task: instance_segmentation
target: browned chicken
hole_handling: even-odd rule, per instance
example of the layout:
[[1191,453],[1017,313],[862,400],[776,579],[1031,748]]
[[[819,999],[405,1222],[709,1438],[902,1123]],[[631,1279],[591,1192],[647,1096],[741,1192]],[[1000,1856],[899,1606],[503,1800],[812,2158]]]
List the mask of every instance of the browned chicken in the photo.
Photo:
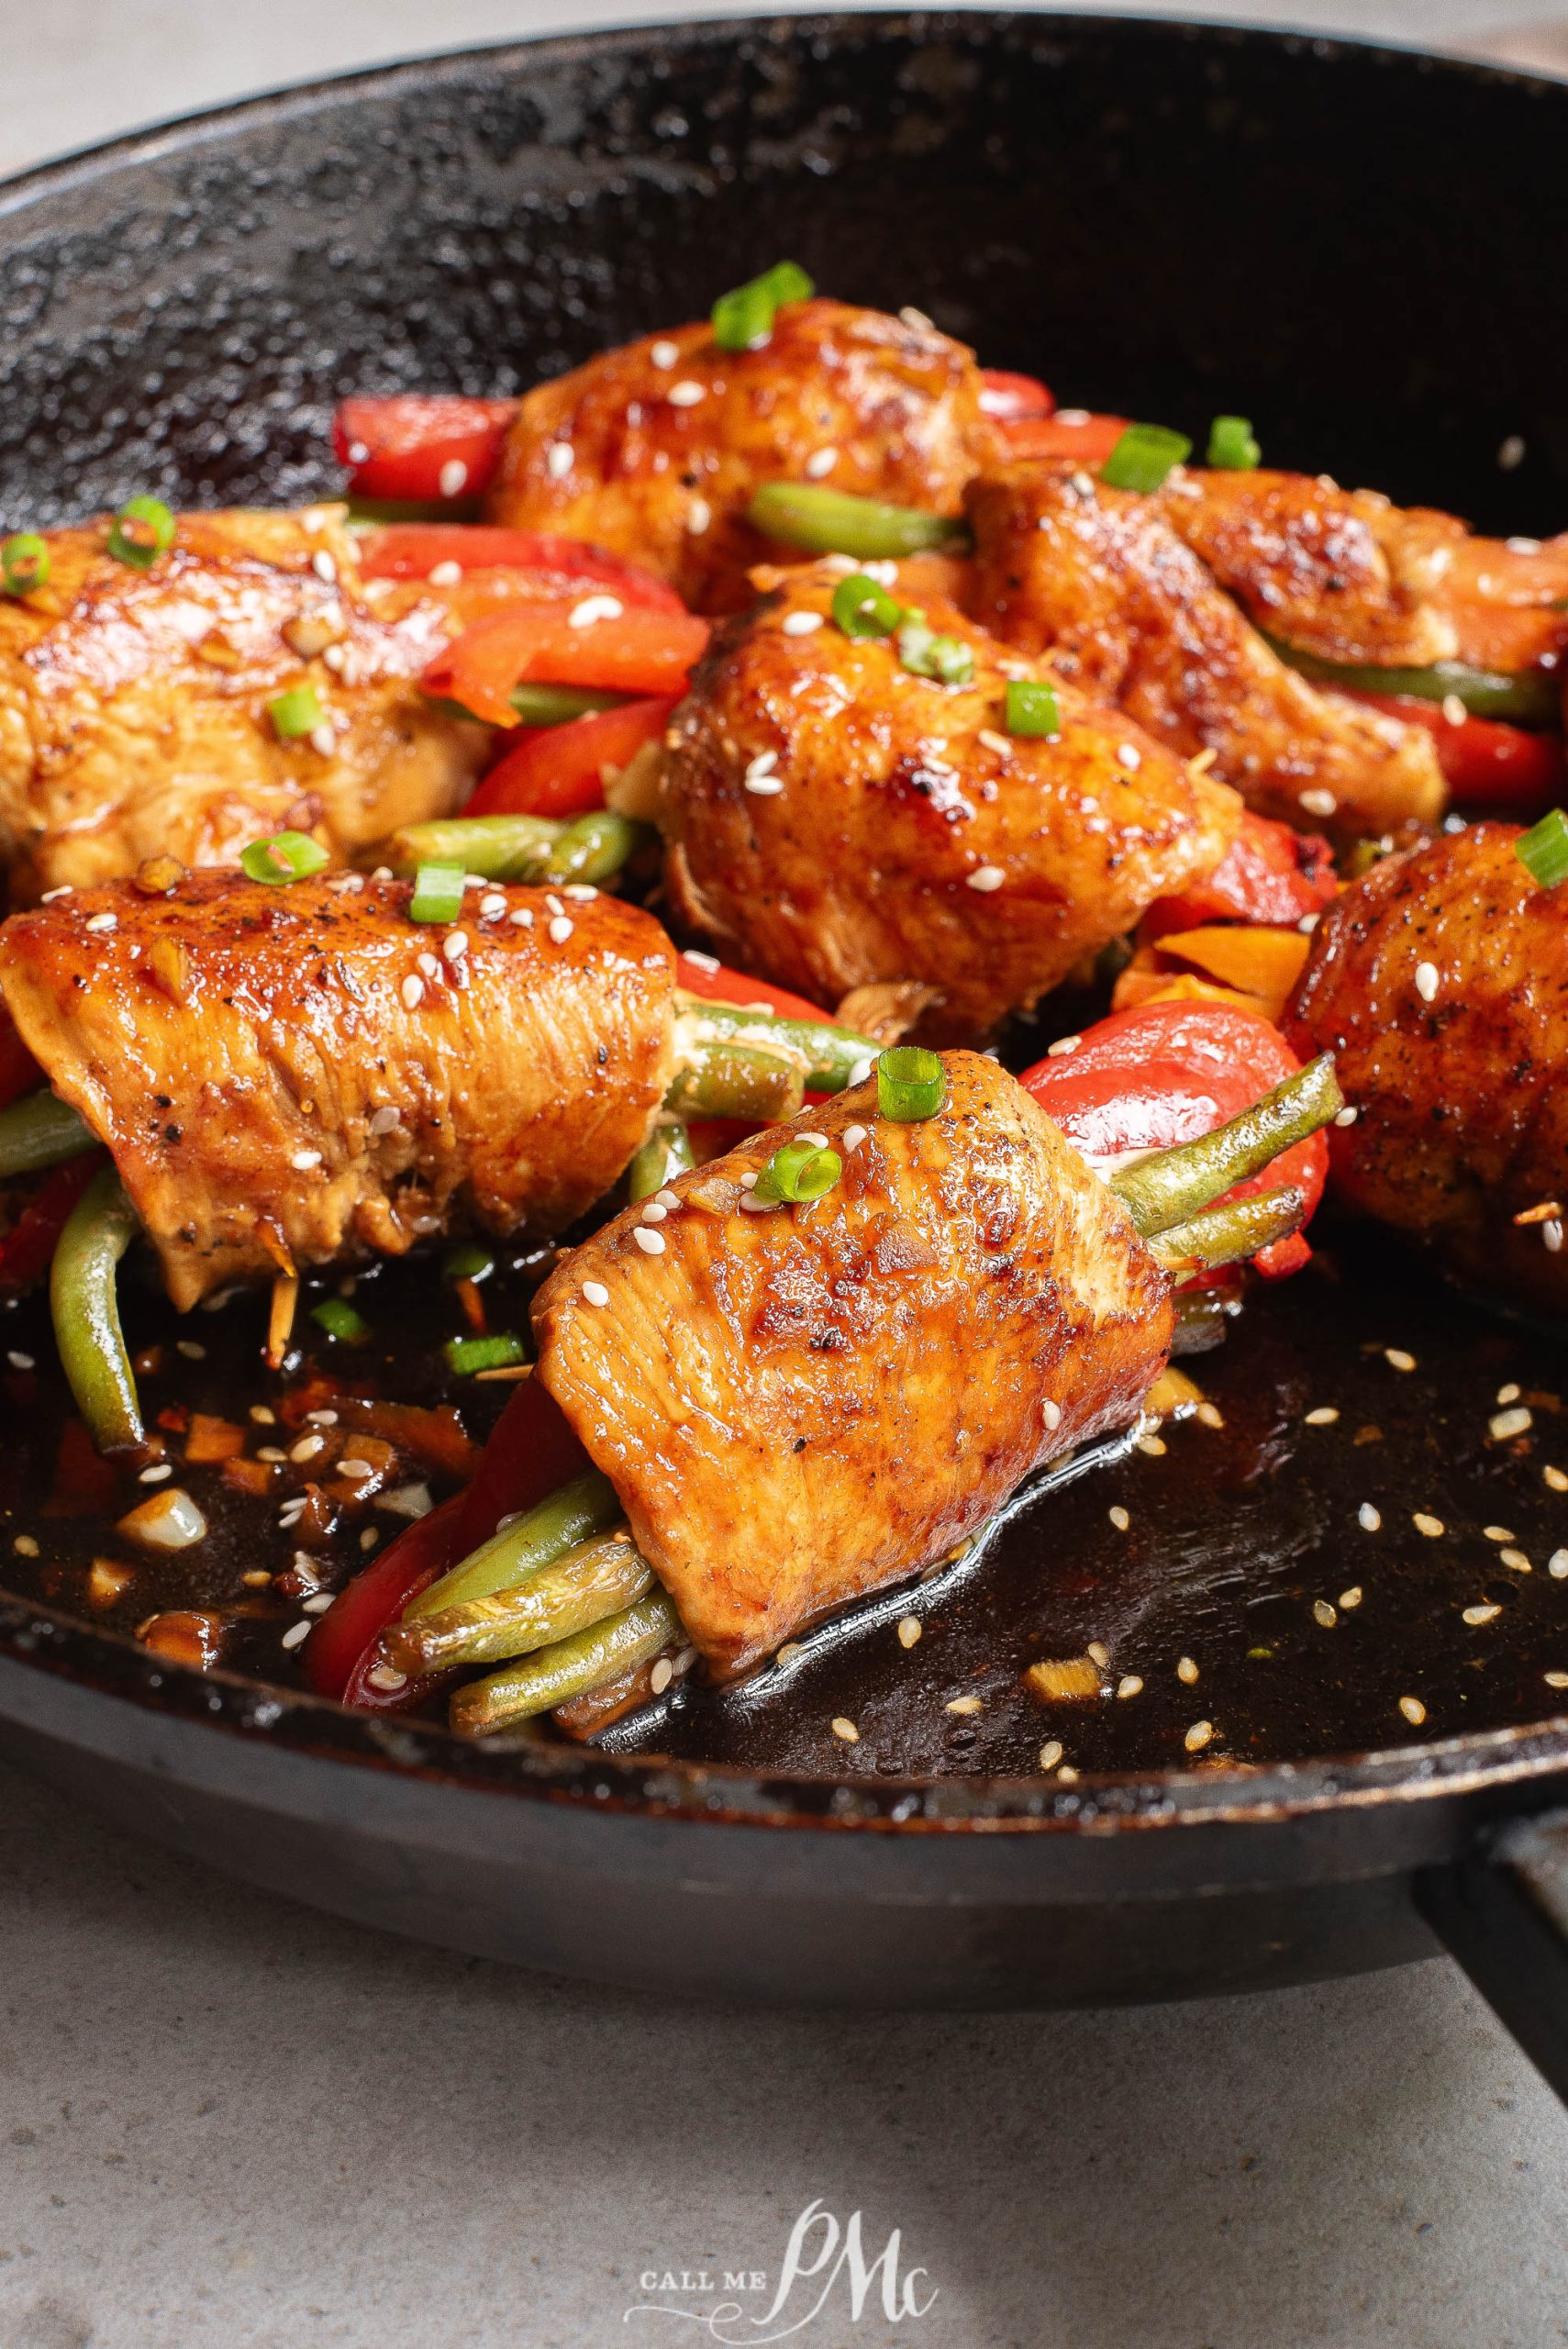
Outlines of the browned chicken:
[[971,648],[973,682],[949,686],[904,668],[894,639],[850,639],[829,616],[845,565],[830,561],[787,571],[756,610],[720,631],[672,725],[661,794],[671,897],[684,918],[722,944],[725,955],[829,1003],[873,982],[922,981],[940,994],[926,1031],[949,1041],[984,1036],[1009,1010],[1029,1007],[1082,960],[1133,926],[1150,902],[1213,870],[1237,831],[1240,803],[1125,718],[1062,686],[1059,738],[1011,738],[1002,730],[1008,678],[1051,675],[1005,648],[921,584],[928,625]]
[[[404,823],[452,812],[477,776],[490,738],[485,729],[437,709],[418,690],[417,677],[483,585],[360,580],[339,508],[289,514],[248,511],[183,516],[174,547],[143,572],[114,559],[104,523],[50,533],[49,582],[26,599],[0,598],[0,857],[10,862],[13,899],[128,874],[148,856],[170,852],[187,864],[230,863],[248,841],[283,829],[311,830],[345,858]],[[305,683],[314,687],[324,725],[296,739],[281,740],[268,705]]]
[[[1568,1303],[1568,1258],[1558,1252],[1568,1203],[1568,930],[1562,891],[1542,888],[1515,852],[1518,828],[1489,823],[1378,863],[1323,916],[1286,1019],[1286,1032],[1298,1052],[1331,1051],[1356,1122],[1331,1134],[1333,1175],[1340,1196],[1357,1209],[1436,1243],[1483,1283]],[[1545,1205],[1556,1212],[1518,1228],[1512,1217]]]
[[1429,509],[1402,509],[1378,493],[1343,490],[1327,479],[1272,471],[1192,471],[1176,469],[1157,501],[1173,530],[1244,608],[1258,628],[1324,661],[1350,665],[1418,667],[1452,660],[1503,672],[1521,671],[1568,649],[1568,540],[1503,541],[1473,536],[1454,517]]
[[1261,812],[1308,829],[1376,829],[1440,814],[1447,797],[1431,740],[1418,729],[1316,688],[1283,663],[1177,532],[1171,517],[1179,501],[1169,488],[1155,498],[1108,488],[1072,463],[1048,461],[1017,466],[975,483],[968,498],[978,549],[973,607],[983,623],[1029,653],[1044,655],[1087,691],[1115,703],[1179,753],[1212,752],[1215,772]]
[[771,549],[740,518],[755,488],[771,480],[808,480],[861,495],[954,515],[966,483],[993,451],[995,431],[980,408],[981,378],[973,352],[926,323],[820,298],[783,307],[765,347],[740,353],[719,350],[706,321],[610,351],[523,398],[491,505],[493,519],[516,528],[569,532],[636,560],[668,580],[696,611],[741,609],[751,599],[745,573]]
[[542,1287],[534,1309],[540,1378],[621,1498],[638,1547],[664,1584],[691,1638],[720,1677],[743,1672],[809,1623],[940,1558],[978,1529],[1029,1472],[1095,1433],[1130,1421],[1164,1362],[1173,1331],[1172,1285],[1118,1201],[1014,1079],[985,1057],[949,1055],[947,1107],[926,1122],[893,1123],[878,1117],[874,1085],[863,1085],[795,1120],[828,1137],[843,1156],[841,1181],[813,1205],[747,1212],[741,1177],[761,1169],[787,1133],[776,1128],[700,1172],[678,1177],[657,1253],[637,1244],[641,1211],[632,1208],[573,1252]]
[[667,1086],[673,1060],[674,951],[650,916],[606,896],[572,904],[524,888],[470,890],[461,930],[443,931],[408,919],[409,885],[346,874],[276,888],[203,873],[156,896],[126,883],[75,892],[0,926],[0,996],[53,1087],[106,1144],[182,1309],[227,1282],[373,1252],[396,1254],[456,1219],[504,1233],[526,1220],[548,1230],[564,1227],[611,1186],[647,1134]]

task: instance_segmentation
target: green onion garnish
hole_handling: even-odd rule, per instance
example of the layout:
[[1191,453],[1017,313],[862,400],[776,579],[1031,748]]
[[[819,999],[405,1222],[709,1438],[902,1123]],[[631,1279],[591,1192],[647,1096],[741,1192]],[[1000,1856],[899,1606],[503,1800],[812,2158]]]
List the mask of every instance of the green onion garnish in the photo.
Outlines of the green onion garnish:
[[241,868],[251,880],[272,885],[281,885],[313,875],[326,867],[329,861],[328,852],[313,838],[298,831],[287,831],[249,844],[240,853]]
[[814,553],[841,552],[861,561],[899,558],[934,548],[965,549],[971,540],[968,527],[962,519],[945,518],[919,509],[896,507],[813,484],[776,482],[762,484],[752,495],[745,518],[762,535]]
[[1515,843],[1516,853],[1539,884],[1545,887],[1554,887],[1568,878],[1568,818],[1561,808],[1552,809]]
[[771,335],[778,308],[784,304],[809,299],[815,289],[809,274],[791,262],[784,262],[739,287],[720,296],[712,308],[713,339],[722,351],[740,351],[763,346]]
[[325,714],[314,685],[307,682],[289,689],[268,704],[268,713],[276,734],[282,740],[294,740],[307,736],[325,722]]
[[901,1122],[916,1122],[937,1115],[948,1097],[945,1071],[939,1053],[924,1048],[902,1045],[882,1052],[876,1065],[879,1112],[885,1118]]
[[1055,691],[1050,685],[1024,680],[1009,680],[1006,694],[1005,722],[1006,732],[1014,737],[1059,739],[1062,729],[1060,708]]
[[1187,437],[1168,428],[1135,422],[1128,427],[1101,467],[1100,478],[1107,486],[1151,495],[1162,485],[1172,470],[1190,455],[1193,444]]
[[1260,466],[1262,452],[1249,418],[1231,416],[1218,416],[1213,419],[1207,451],[1207,462],[1211,468],[1226,470],[1252,470]]
[[904,619],[904,607],[875,580],[861,573],[844,578],[835,590],[832,602],[832,618],[844,634],[852,639],[882,639],[893,633]]
[[371,1336],[370,1325],[353,1306],[343,1297],[327,1297],[311,1309],[311,1319],[334,1341],[351,1345],[361,1345]]
[[[522,723],[528,726],[549,727],[623,704],[628,696],[618,693],[525,683],[513,688],[507,698]],[[460,704],[450,703],[448,707],[458,715],[470,716]]]
[[421,923],[448,924],[456,919],[462,910],[465,880],[465,868],[458,863],[426,862],[417,864],[407,910],[409,918]]
[[907,673],[951,685],[965,685],[973,681],[974,667],[973,650],[960,639],[933,632],[920,612],[910,610],[898,631],[898,653],[901,665]]
[[528,1349],[519,1335],[507,1331],[479,1337],[455,1337],[446,1341],[443,1352],[449,1367],[459,1375],[471,1375],[483,1371],[504,1368],[525,1363],[528,1358]]
[[496,1258],[492,1251],[479,1243],[471,1241],[453,1245],[444,1253],[442,1269],[446,1277],[453,1281],[469,1280],[477,1284],[489,1277],[496,1269]]
[[803,1137],[781,1145],[760,1173],[752,1192],[753,1198],[767,1202],[806,1203],[823,1197],[838,1184],[842,1173],[842,1161],[838,1152]]
[[138,496],[128,501],[118,513],[108,535],[108,551],[121,562],[137,570],[147,570],[173,542],[177,529],[174,517],[164,502],[149,496]]
[[50,559],[47,544],[41,537],[31,533],[18,533],[7,538],[0,548],[0,578],[6,593],[14,596],[24,596],[45,584],[50,577]]

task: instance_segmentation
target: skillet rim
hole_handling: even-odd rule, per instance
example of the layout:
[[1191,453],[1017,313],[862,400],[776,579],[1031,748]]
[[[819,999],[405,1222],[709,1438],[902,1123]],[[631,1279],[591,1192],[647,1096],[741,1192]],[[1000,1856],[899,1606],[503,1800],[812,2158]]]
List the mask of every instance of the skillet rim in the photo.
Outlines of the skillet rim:
[[[126,1638],[0,1588],[0,1658],[61,1677],[90,1692],[316,1756],[496,1793],[672,1819],[918,1834],[961,1831],[1106,1832],[1166,1825],[1268,1825],[1316,1812],[1465,1797],[1568,1776],[1568,1714],[1424,1742],[1259,1765],[1229,1764],[1137,1774],[1084,1773],[1069,1789],[1051,1778],[999,1776],[875,1777],[843,1772],[767,1771],[505,1738],[473,1745],[436,1725],[357,1713],[307,1691],[164,1663]],[[316,77],[179,115],[68,152],[0,181],[0,236],[32,211],[121,171],[152,167],[246,130],[469,73],[478,62],[505,67],[657,49],[671,38],[712,47],[808,28],[828,39],[918,25],[929,37],[947,27],[984,37],[1029,25],[1042,38],[1093,34],[1270,49],[1518,88],[1544,99],[1568,91],[1568,78],[1405,43],[1247,22],[984,7],[951,9],[784,10],[751,17],[676,17],[482,43]]]

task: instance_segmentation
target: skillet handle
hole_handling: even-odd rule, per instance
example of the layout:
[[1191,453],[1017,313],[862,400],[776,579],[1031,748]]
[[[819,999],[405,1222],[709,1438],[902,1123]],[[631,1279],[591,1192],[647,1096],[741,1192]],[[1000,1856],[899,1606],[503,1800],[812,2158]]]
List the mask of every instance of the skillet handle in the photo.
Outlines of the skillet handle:
[[1513,1821],[1477,1844],[1466,1857],[1452,1866],[1421,1872],[1415,1880],[1416,1905],[1559,2097],[1568,2103],[1568,1809]]

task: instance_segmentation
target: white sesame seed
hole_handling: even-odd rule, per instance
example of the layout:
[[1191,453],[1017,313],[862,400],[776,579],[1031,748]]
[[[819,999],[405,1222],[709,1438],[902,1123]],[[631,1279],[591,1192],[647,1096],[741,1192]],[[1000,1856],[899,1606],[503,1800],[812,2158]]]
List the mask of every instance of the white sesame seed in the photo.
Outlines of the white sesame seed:
[[1330,818],[1337,810],[1338,801],[1334,793],[1323,788],[1312,788],[1298,794],[1298,804],[1306,813],[1321,818]]
[[855,1724],[846,1717],[840,1716],[833,1719],[830,1724],[832,1733],[842,1742],[852,1744],[859,1742],[859,1731]]
[[1362,1530],[1370,1532],[1381,1530],[1383,1520],[1380,1510],[1372,1503],[1362,1503],[1358,1510],[1358,1523]]
[[337,1411],[329,1408],[311,1410],[306,1414],[306,1420],[311,1424],[324,1426],[334,1426],[339,1423],[339,1415]]
[[1129,1699],[1142,1692],[1144,1685],[1142,1678],[1136,1675],[1125,1675],[1118,1682],[1115,1694],[1118,1699]]
[[1198,1422],[1211,1429],[1222,1429],[1225,1424],[1223,1414],[1211,1400],[1205,1398],[1195,1406],[1195,1416]]
[[1048,1048],[1048,1057],[1066,1056],[1077,1051],[1083,1041],[1081,1035],[1073,1035],[1054,1041]]
[[1413,1372],[1417,1366],[1415,1358],[1407,1350],[1396,1348],[1385,1348],[1385,1358],[1390,1366],[1403,1373]]
[[791,637],[802,637],[817,632],[824,624],[824,616],[818,612],[802,609],[786,613],[781,624],[781,632]]
[[1196,1682],[1199,1675],[1199,1670],[1194,1659],[1184,1654],[1178,1661],[1175,1668],[1177,1676],[1184,1684],[1190,1686]]
[[662,1695],[669,1687],[674,1673],[673,1660],[668,1657],[661,1657],[654,1663],[650,1676],[651,1692],[655,1696]]
[[640,1224],[634,1228],[632,1236],[637,1245],[643,1252],[651,1256],[661,1255],[665,1252],[666,1242],[664,1235],[658,1230]]
[[1313,935],[1319,924],[1320,917],[1316,911],[1301,916],[1296,924],[1297,930],[1301,933],[1309,936]]
[[1055,1432],[1061,1425],[1062,1415],[1060,1404],[1051,1397],[1047,1397],[1042,1400],[1041,1408],[1042,1421],[1049,1431]]
[[332,644],[326,647],[321,656],[325,665],[336,674],[343,674],[346,669],[348,658],[346,648],[340,644]]
[[42,894],[40,902],[46,904],[52,903],[73,894],[73,885],[61,885]]
[[782,779],[769,774],[757,774],[748,773],[743,778],[743,787],[750,795],[761,796],[773,796],[782,795],[784,788]]
[[308,1172],[320,1165],[322,1162],[322,1152],[318,1151],[302,1150],[293,1154],[290,1163],[294,1170],[299,1172]]
[[1568,1474],[1556,1465],[1549,1464],[1542,1467],[1542,1479],[1552,1491],[1562,1492],[1568,1491]]
[[1467,722],[1469,714],[1466,705],[1456,694],[1450,694],[1443,696],[1440,704],[1441,713],[1446,723],[1451,726],[1459,726]]
[[1568,1579],[1568,1548],[1559,1548],[1553,1552],[1548,1561],[1547,1569],[1549,1575],[1555,1579]]
[[426,979],[434,982],[441,977],[441,965],[435,954],[427,951],[420,953],[417,959],[419,970]]
[[534,925],[534,915],[531,908],[524,907],[514,910],[509,917],[512,925],[524,929],[531,929]]
[[795,1138],[816,1149],[825,1149],[828,1147],[828,1139],[826,1135],[815,1132],[802,1130]]
[[463,576],[462,565],[453,560],[447,560],[434,565],[428,574],[430,584],[439,586],[450,586],[460,584]]
[[198,1341],[188,1339],[181,1339],[176,1341],[176,1351],[185,1359],[195,1361],[205,1360],[206,1352],[206,1347]]
[[374,1476],[377,1472],[373,1463],[359,1457],[346,1457],[339,1460],[337,1464],[339,1475],[355,1482],[364,1481]]
[[406,1686],[406,1675],[388,1663],[379,1663],[370,1668],[366,1675],[368,1683],[381,1692],[391,1694],[395,1693]]
[[600,893],[596,885],[582,883],[571,883],[563,885],[562,895],[574,902],[584,903],[595,901]]
[[680,355],[678,344],[664,338],[652,342],[650,351],[650,359],[654,367],[662,371],[667,371],[677,363]]
[[588,1280],[583,1284],[582,1295],[585,1302],[596,1308],[606,1308],[609,1302],[609,1290],[599,1281]]
[[668,1210],[673,1210],[682,1205],[680,1195],[669,1187],[664,1187],[654,1195],[654,1202]]
[[989,894],[1000,889],[1007,877],[1004,868],[989,863],[980,865],[967,875],[967,885],[978,893]]
[[1488,1422],[1488,1433],[1496,1441],[1507,1441],[1526,1432],[1533,1426],[1533,1414],[1529,1407],[1518,1406],[1495,1414]]
[[548,477],[558,482],[570,474],[574,465],[574,451],[571,442],[557,440],[550,444],[546,453],[545,465]]
[[1060,1740],[1051,1740],[1040,1749],[1039,1764],[1041,1770],[1048,1772],[1055,1769],[1062,1760],[1065,1749]]
[[1429,1003],[1434,1000],[1440,986],[1440,974],[1436,965],[1429,961],[1422,961],[1417,965],[1414,976],[1417,991],[1424,1001]]
[[1444,1521],[1429,1512],[1418,1511],[1413,1513],[1412,1521],[1417,1530],[1428,1538],[1441,1538],[1446,1531]]
[[1553,1670],[1549,1670],[1543,1674],[1543,1679],[1547,1685],[1558,1689],[1568,1687],[1568,1673]]
[[1338,1113],[1333,1121],[1337,1128],[1347,1129],[1356,1122],[1360,1112],[1356,1106],[1351,1104]]
[[85,925],[87,930],[93,932],[112,932],[117,929],[117,918],[114,913],[106,911],[90,917]]
[[469,952],[469,941],[466,933],[460,930],[455,930],[448,933],[442,943],[442,953],[448,962],[457,963]]
[[401,1122],[401,1113],[395,1106],[387,1105],[375,1110],[369,1122],[369,1132],[375,1137],[383,1136],[397,1129]]
[[571,918],[562,913],[552,918],[548,926],[548,936],[552,943],[564,944],[573,934],[574,926]]
[[845,1128],[840,1138],[843,1149],[851,1152],[856,1151],[866,1138],[868,1130],[862,1125],[856,1123]]
[[479,904],[479,915],[482,919],[495,919],[502,918],[506,912],[508,901],[504,895],[494,893],[482,897]]
[[439,495],[443,498],[453,499],[461,495],[469,481],[469,466],[462,460],[450,459],[441,465],[438,479]]
[[1310,1426],[1325,1426],[1336,1423],[1341,1414],[1336,1407],[1317,1407],[1305,1415],[1305,1424]]
[[978,743],[999,756],[1010,756],[1013,747],[1012,739],[994,729],[984,728],[978,730],[976,738]]
[[1085,1653],[1091,1662],[1103,1670],[1108,1665],[1109,1658],[1108,1651],[1101,1642],[1092,1641],[1086,1644]]
[[1312,1612],[1315,1620],[1322,1628],[1332,1628],[1338,1620],[1336,1609],[1329,1601],[1318,1599],[1313,1603]]
[[300,1646],[308,1636],[312,1626],[308,1620],[303,1620],[291,1626],[282,1636],[282,1644],[285,1650],[293,1650]]
[[1119,1531],[1126,1531],[1129,1525],[1129,1518],[1128,1510],[1120,1505],[1111,1506],[1108,1511],[1109,1521]]
[[839,452],[837,449],[829,446],[816,451],[806,460],[805,473],[809,480],[820,480],[832,472],[838,461]]
[[1422,1701],[1411,1696],[1403,1696],[1398,1700],[1398,1709],[1406,1720],[1415,1725],[1419,1725],[1426,1720],[1426,1709]]
[[880,1055],[873,1053],[863,1055],[852,1064],[849,1074],[848,1085],[851,1087],[868,1080]]
[[333,1594],[327,1592],[321,1592],[302,1601],[303,1611],[309,1615],[317,1615],[327,1612],[333,1604]]
[[12,1546],[17,1554],[35,1558],[39,1555],[39,1545],[36,1538],[27,1534],[15,1536]]
[[155,1484],[167,1480],[173,1474],[172,1464],[155,1464],[140,1472],[139,1481],[147,1484]]
[[311,729],[308,739],[312,748],[318,755],[325,758],[332,756],[337,747],[337,735],[330,722],[324,721]]
[[906,1650],[912,1649],[920,1640],[924,1627],[919,1619],[913,1616],[906,1616],[899,1620],[897,1627],[897,1636],[901,1645]]
[[711,526],[712,509],[708,501],[700,495],[693,495],[688,504],[685,520],[687,533],[694,536],[704,536]]
[[750,759],[745,769],[745,779],[749,784],[771,774],[777,766],[779,755],[777,749],[769,749],[759,752]]
[[575,629],[585,629],[603,620],[619,618],[624,613],[624,605],[618,597],[606,594],[595,594],[585,597],[573,607],[568,614],[568,625]]
[[1525,1573],[1532,1571],[1530,1561],[1526,1553],[1515,1546],[1509,1545],[1499,1552],[1500,1562],[1511,1571]]
[[1206,1720],[1195,1723],[1186,1731],[1184,1742],[1187,1752],[1196,1752],[1207,1746],[1213,1737],[1214,1730],[1212,1722]]
[[691,379],[683,379],[671,385],[667,395],[670,404],[679,408],[690,408],[701,403],[706,395],[706,386]]
[[1496,462],[1499,468],[1507,473],[1515,470],[1523,462],[1527,451],[1527,445],[1522,436],[1516,433],[1506,437],[1497,451]]
[[1496,1618],[1502,1610],[1499,1605],[1493,1603],[1482,1603],[1467,1607],[1462,1610],[1462,1620],[1469,1626],[1480,1626]]
[[404,1006],[410,1010],[416,1008],[422,1001],[425,990],[424,982],[417,974],[411,974],[403,980],[400,992]]
[[662,1224],[667,1218],[670,1209],[656,1197],[642,1206],[639,1212],[639,1220],[645,1224],[655,1225]]
[[338,573],[336,561],[327,549],[317,549],[311,556],[311,568],[318,578],[328,584],[336,583]]
[[27,1353],[17,1350],[10,1350],[7,1354],[7,1360],[11,1367],[18,1371],[29,1371],[36,1366],[36,1358]]
[[880,585],[890,588],[897,583],[898,563],[891,559],[868,561],[857,566],[862,574],[872,579]]
[[1120,763],[1129,772],[1137,772],[1141,764],[1141,754],[1134,744],[1125,742],[1118,747],[1117,756]]

